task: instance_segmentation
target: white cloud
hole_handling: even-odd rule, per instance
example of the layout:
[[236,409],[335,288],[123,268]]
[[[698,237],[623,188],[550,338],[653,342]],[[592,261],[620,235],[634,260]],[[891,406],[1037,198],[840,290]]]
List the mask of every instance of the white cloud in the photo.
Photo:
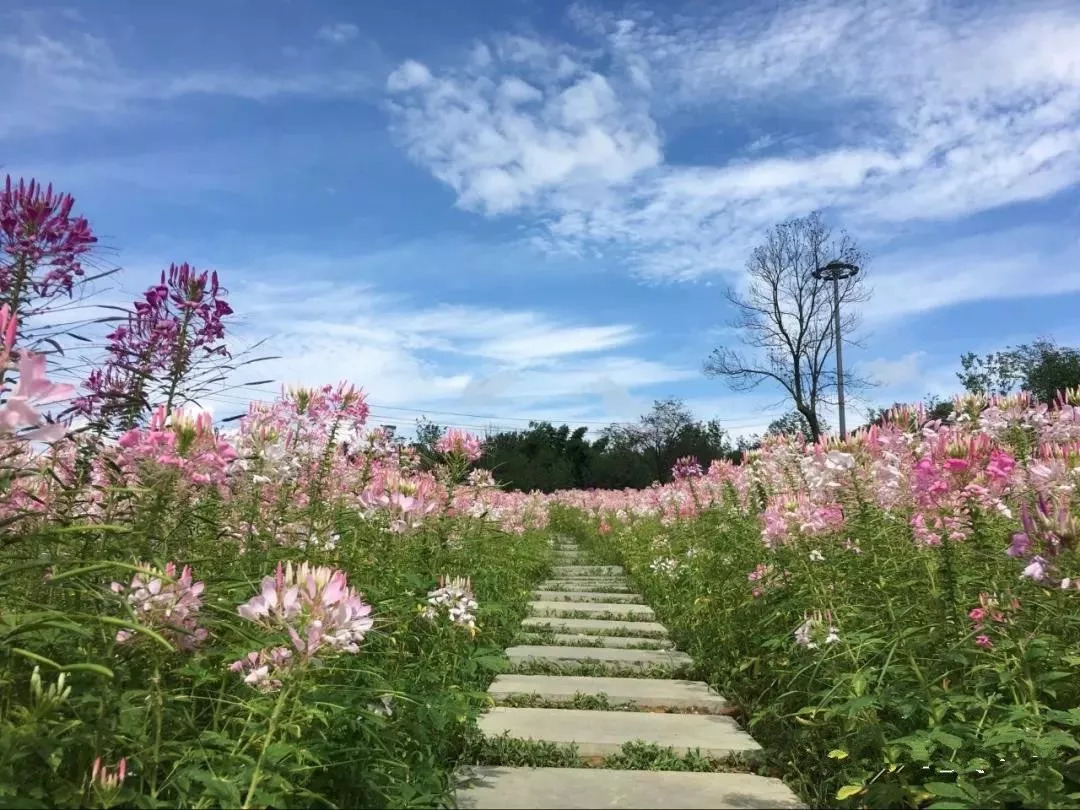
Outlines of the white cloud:
[[83,127],[89,121],[115,123],[121,114],[128,114],[151,102],[170,102],[192,96],[224,96],[260,102],[287,96],[354,97],[371,92],[376,86],[373,72],[354,69],[298,70],[294,68],[272,72],[256,70],[234,64],[208,65],[201,59],[199,67],[182,71],[138,70],[120,60],[107,40],[84,32],[71,35],[44,31],[36,27],[7,29],[0,36],[0,67],[6,80],[0,85],[0,136],[16,133],[62,128],[76,121]]
[[[831,208],[858,232],[915,221],[952,219],[1007,204],[1044,198],[1080,182],[1080,50],[1080,7],[1064,4],[991,2],[971,8],[926,0],[905,0],[889,5],[864,1],[817,0],[766,11],[757,4],[742,12],[677,18],[660,11],[618,15],[576,8],[571,18],[600,45],[591,51],[523,37],[497,39],[494,49],[479,44],[459,70],[424,71],[427,81],[391,95],[395,125],[411,156],[457,192],[459,205],[487,214],[523,213],[537,224],[534,244],[579,255],[606,254],[628,259],[642,276],[660,279],[690,279],[736,269],[769,224],[819,208]],[[791,133],[768,155],[762,155],[760,130],[737,154],[718,155],[718,165],[687,165],[664,160],[659,121],[685,108],[710,121],[768,111],[794,114]],[[542,101],[529,92],[499,92],[508,82],[544,93]],[[812,113],[812,131],[796,131],[801,113]]]
[[321,40],[335,44],[342,44],[356,38],[359,33],[359,28],[352,23],[340,22],[338,23],[324,25],[316,32],[316,37]]
[[[494,55],[485,49],[483,58],[474,57],[459,71],[434,79],[427,67],[413,61],[405,62],[389,76],[387,84],[398,132],[411,156],[458,192],[460,206],[494,215],[538,204],[560,206],[551,196],[621,185],[660,162],[658,130],[643,108],[627,105],[605,77],[574,62],[558,48],[520,37],[500,38]],[[528,73],[529,82],[514,71]]]
[[876,358],[861,363],[859,371],[870,379],[874,383],[889,388],[906,385],[918,379],[921,373],[920,360],[926,353],[922,351],[914,351],[895,359]]
[[270,334],[260,354],[279,354],[283,357],[247,369],[247,378],[272,378],[286,383],[321,384],[347,379],[364,388],[377,405],[472,411],[508,416],[546,416],[554,412],[601,413],[588,418],[607,418],[601,403],[649,386],[700,377],[697,368],[679,368],[623,353],[640,335],[627,324],[591,325],[560,323],[536,311],[495,309],[463,305],[417,306],[410,299],[382,294],[373,288],[307,283],[289,286],[255,282],[234,285],[230,299],[245,318],[237,333],[248,342]]
[[946,244],[895,250],[874,264],[869,282],[874,291],[870,300],[861,306],[861,311],[871,325],[946,307],[978,301],[1032,297],[1080,292],[1080,241],[1071,233],[1041,227],[1010,228],[993,234],[951,240]]

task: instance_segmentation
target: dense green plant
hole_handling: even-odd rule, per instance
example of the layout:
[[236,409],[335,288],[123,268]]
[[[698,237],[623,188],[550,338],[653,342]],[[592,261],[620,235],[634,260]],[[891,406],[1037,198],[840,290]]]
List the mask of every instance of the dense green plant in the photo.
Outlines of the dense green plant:
[[[139,806],[431,806],[445,799],[470,725],[487,703],[484,689],[503,663],[501,653],[517,630],[532,583],[544,572],[548,544],[538,533],[512,539],[496,529],[474,525],[458,545],[432,553],[431,535],[447,526],[395,537],[358,519],[345,517],[339,525],[336,551],[303,556],[353,572],[350,582],[372,605],[376,624],[359,655],[333,658],[276,692],[261,693],[227,670],[229,663],[259,645],[258,634],[236,617],[236,606],[257,591],[257,582],[288,550],[252,551],[237,559],[222,554],[211,524],[204,524],[181,541],[206,589],[202,617],[215,643],[194,654],[184,654],[147,627],[145,644],[117,645],[116,628],[131,625],[108,581],[130,576],[133,565],[121,563],[127,549],[147,541],[131,532],[92,527],[25,538],[39,544],[94,547],[92,565],[53,565],[50,576],[27,562],[0,567],[5,593],[0,627],[0,802],[25,806],[120,804]],[[417,608],[443,570],[469,570],[480,606],[476,639],[448,623],[426,621]],[[117,790],[107,791],[90,782],[93,760],[99,756],[109,766],[126,756],[126,780]]]
[[[694,658],[703,677],[741,707],[744,721],[765,747],[771,763],[813,806],[916,807],[1069,807],[1080,801],[1080,617],[1068,609],[1070,594],[1018,578],[1015,563],[1000,551],[1008,542],[1009,521],[986,517],[973,541],[926,548],[913,545],[909,532],[871,509],[849,523],[847,536],[764,549],[759,520],[733,504],[703,511],[697,518],[664,526],[650,517],[602,534],[578,512],[562,510],[552,519],[607,562],[624,564],[679,645]],[[775,575],[749,580],[765,559]],[[1001,619],[981,628],[977,619],[993,610]],[[678,566],[656,565],[657,558],[678,560]]]

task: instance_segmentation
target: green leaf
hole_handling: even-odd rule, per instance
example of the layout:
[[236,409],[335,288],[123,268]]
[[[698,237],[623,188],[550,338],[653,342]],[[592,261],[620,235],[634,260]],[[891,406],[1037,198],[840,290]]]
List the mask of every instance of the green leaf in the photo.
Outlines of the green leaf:
[[102,665],[91,663],[77,663],[73,664],[62,665],[60,669],[65,672],[82,671],[97,673],[111,679],[114,677],[113,671]]
[[864,787],[860,785],[848,785],[841,788],[837,791],[836,798],[837,800],[842,801],[857,795],[864,791]]
[[933,739],[952,749],[959,749],[963,744],[963,740],[957,736],[943,731],[939,729],[935,729],[928,734]]
[[841,749],[833,749],[828,753],[828,757],[832,759],[836,759],[841,760],[846,758],[849,756],[848,752]]
[[61,665],[53,660],[24,649],[16,647],[10,647],[11,651],[21,656],[33,661],[50,666],[57,670],[61,669]]
[[929,782],[924,785],[925,789],[939,796],[947,798],[967,799],[970,798],[968,792],[961,786],[953,783],[941,782]]
[[103,616],[91,617],[98,621],[148,636],[161,645],[170,652],[174,651],[173,645],[166,639],[154,630],[129,620],[123,620],[115,617]]

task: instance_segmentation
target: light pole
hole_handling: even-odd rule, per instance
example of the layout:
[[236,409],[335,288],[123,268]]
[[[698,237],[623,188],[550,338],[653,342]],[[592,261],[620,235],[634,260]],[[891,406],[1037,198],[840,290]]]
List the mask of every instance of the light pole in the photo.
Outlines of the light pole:
[[839,413],[839,429],[841,440],[846,438],[843,378],[842,346],[839,307],[840,300],[839,281],[855,276],[861,268],[853,264],[839,261],[832,261],[827,264],[813,271],[813,276],[818,279],[831,280],[833,284],[833,327],[835,343],[837,370],[838,403]]

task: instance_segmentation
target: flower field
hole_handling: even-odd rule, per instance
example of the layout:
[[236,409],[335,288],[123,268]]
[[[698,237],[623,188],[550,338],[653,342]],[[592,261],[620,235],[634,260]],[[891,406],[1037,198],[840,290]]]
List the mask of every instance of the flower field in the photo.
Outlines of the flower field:
[[504,492],[472,464],[484,450],[477,438],[451,430],[431,466],[369,424],[364,394],[349,383],[284,391],[225,426],[188,406],[224,370],[237,368],[226,338],[232,309],[217,275],[173,263],[110,329],[100,362],[77,386],[52,378],[65,333],[39,331],[58,304],[79,291],[94,236],[67,196],[10,179],[0,194],[0,793],[4,806],[431,807],[448,802],[456,766],[469,756],[474,724],[532,591],[551,566],[549,531],[569,532],[607,561],[624,564],[705,679],[736,703],[767,753],[766,766],[815,806],[1064,807],[1080,803],[1080,630],[1075,471],[1080,465],[1080,394],[1065,392],[1054,408],[1022,397],[958,401],[954,424],[933,423],[918,409],[895,409],[881,425],[818,446],[770,439],[743,464],[678,462],[675,483],[640,491],[563,491],[550,496]]
[[805,447],[783,440],[768,443],[742,467],[715,463],[707,473],[685,461],[676,484],[642,493],[573,493],[559,499],[569,507],[553,513],[552,523],[571,531],[609,561],[624,563],[681,648],[702,664],[699,676],[739,703],[750,728],[769,752],[769,765],[813,806],[922,807],[1070,807],[1080,802],[1080,597],[1077,573],[1076,469],[1080,463],[1080,412],[1075,391],[1049,409],[1025,398],[957,401],[961,416],[953,426],[928,421],[918,409],[896,409],[883,426],[861,431],[847,441]]

